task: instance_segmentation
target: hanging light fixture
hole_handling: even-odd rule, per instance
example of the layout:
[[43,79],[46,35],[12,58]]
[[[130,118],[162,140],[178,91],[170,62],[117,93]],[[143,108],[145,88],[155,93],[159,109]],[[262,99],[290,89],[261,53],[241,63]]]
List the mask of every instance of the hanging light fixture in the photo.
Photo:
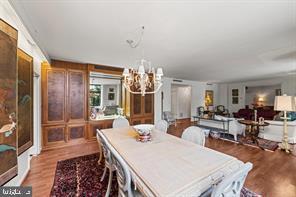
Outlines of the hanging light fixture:
[[[134,94],[140,94],[143,96],[146,94],[153,94],[157,92],[160,88],[162,86],[162,82],[163,72],[162,68],[157,68],[155,73],[155,69],[151,66],[151,62],[148,61],[144,59],[135,62],[138,69],[129,68],[131,69],[126,68],[124,69],[123,74],[122,73],[124,79],[123,82],[124,87],[131,93]],[[144,25],[142,28],[141,36],[138,42],[135,43],[133,40],[127,40],[127,43],[131,46],[129,47],[134,48],[138,47],[143,39],[144,29]]]

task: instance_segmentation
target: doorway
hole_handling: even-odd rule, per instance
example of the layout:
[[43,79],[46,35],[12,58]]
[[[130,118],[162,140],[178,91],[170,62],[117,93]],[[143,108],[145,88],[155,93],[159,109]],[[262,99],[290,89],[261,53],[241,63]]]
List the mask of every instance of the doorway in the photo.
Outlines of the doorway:
[[172,84],[171,89],[171,110],[174,115],[176,119],[184,119],[191,118],[191,86],[187,85]]

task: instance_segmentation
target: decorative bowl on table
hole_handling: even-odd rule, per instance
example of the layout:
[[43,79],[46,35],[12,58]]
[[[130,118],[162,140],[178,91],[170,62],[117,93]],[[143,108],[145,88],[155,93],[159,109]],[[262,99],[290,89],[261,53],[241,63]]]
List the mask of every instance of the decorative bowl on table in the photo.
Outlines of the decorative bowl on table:
[[138,134],[138,136],[137,140],[141,142],[144,142],[151,141],[151,132],[153,128],[153,125],[147,124],[141,124],[139,125],[135,125],[134,128]]

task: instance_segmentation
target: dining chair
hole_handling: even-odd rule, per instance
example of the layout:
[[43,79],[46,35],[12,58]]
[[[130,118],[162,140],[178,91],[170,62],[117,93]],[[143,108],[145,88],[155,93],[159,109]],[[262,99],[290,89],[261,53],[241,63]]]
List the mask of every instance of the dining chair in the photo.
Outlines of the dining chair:
[[240,193],[245,181],[247,176],[249,172],[252,168],[253,167],[252,163],[248,162],[244,164],[242,168],[235,172],[227,176],[219,183],[213,189],[211,195],[211,197],[222,197],[226,196],[233,197],[240,197]]
[[181,138],[192,142],[198,144],[202,146],[205,146],[205,135],[201,128],[195,126],[191,126],[187,128],[186,128],[182,134]]
[[129,122],[126,118],[122,117],[119,117],[115,119],[114,118],[113,125],[112,124],[113,128],[127,127],[130,126]]
[[102,147],[100,137],[97,132],[96,136],[98,144],[99,152],[99,158],[98,163],[100,166],[103,156]]
[[109,175],[107,191],[106,192],[105,197],[108,197],[110,193],[112,181],[113,175],[113,171],[114,173],[115,169],[112,164],[111,156],[111,152],[110,151],[109,146],[107,146],[108,141],[107,141],[102,133],[98,128],[97,131],[97,138],[99,138],[101,144],[102,150],[105,160],[105,165],[103,174],[100,180],[102,182],[104,179],[108,168],[109,172]]
[[128,197],[141,196],[138,191],[134,190],[132,190],[132,180],[128,165],[126,163],[116,150],[108,143],[105,137],[106,136],[102,136],[102,139],[105,143],[108,149],[109,150],[110,150],[111,161],[113,166],[116,171],[117,180],[118,184],[118,196],[123,197]]
[[163,132],[166,133],[168,128],[168,124],[167,121],[163,120],[158,120],[160,121],[157,121],[154,127],[155,129]]

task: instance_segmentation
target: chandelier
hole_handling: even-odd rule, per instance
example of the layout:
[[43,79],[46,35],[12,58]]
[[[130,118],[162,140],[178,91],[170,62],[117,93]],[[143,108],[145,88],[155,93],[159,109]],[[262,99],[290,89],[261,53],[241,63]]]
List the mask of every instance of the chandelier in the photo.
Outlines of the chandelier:
[[[129,68],[125,68],[122,75],[123,75],[123,85],[127,90],[128,91],[133,94],[140,94],[145,97],[145,94],[153,94],[157,92],[160,88],[162,86],[162,82],[163,72],[162,68],[157,68],[156,70],[152,67],[151,66],[151,62],[148,61],[144,59],[139,60],[135,63],[138,67],[138,69]],[[135,48],[139,46],[140,42],[143,40],[144,26],[142,28],[141,36],[138,42],[135,43],[133,40],[127,40],[127,42],[130,46],[131,48]]]
[[[126,89],[130,92],[134,94],[140,94],[143,96],[146,94],[151,94],[155,93],[159,90],[162,85],[162,79],[163,73],[162,68],[157,68],[156,73],[154,68],[150,66],[150,62],[147,61],[143,59],[139,62],[140,64],[137,70],[125,68],[123,72],[123,78],[124,76],[123,84]],[[149,65],[149,69],[146,73],[145,69],[146,65]]]

